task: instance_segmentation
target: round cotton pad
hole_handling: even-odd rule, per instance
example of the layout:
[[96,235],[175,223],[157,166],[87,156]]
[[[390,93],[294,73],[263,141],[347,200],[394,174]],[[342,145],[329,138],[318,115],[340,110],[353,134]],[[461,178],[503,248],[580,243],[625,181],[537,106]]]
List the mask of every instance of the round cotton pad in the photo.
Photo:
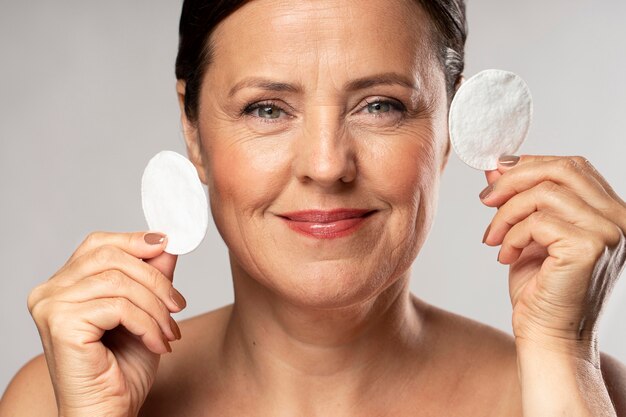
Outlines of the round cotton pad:
[[144,215],[151,230],[159,231],[167,234],[168,242],[165,251],[177,255],[189,253],[199,245],[206,234],[208,223],[208,203],[201,183],[196,170],[192,163],[185,157],[173,151],[161,151],[149,161],[143,173],[141,186],[142,204]]
[[497,161],[500,156],[515,153],[526,138],[531,122],[533,110],[531,94],[525,82],[517,75],[511,72],[494,69],[488,69],[480,72],[463,83],[456,93],[450,107],[449,116],[449,134],[454,149],[461,160],[473,168],[483,170],[493,170],[497,168]]

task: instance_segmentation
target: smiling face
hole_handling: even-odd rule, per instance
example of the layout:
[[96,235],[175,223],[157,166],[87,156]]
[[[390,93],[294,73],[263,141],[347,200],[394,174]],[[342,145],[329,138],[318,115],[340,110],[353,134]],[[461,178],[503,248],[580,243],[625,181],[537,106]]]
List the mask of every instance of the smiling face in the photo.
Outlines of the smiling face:
[[[294,304],[321,307],[341,307],[369,299],[407,272],[428,233],[436,207],[440,174],[448,153],[447,104],[444,74],[430,45],[431,26],[426,14],[412,1],[335,0],[288,2],[277,0],[253,0],[219,23],[212,35],[214,54],[201,88],[197,123],[192,128],[184,118],[189,156],[196,165],[202,180],[208,185],[212,215],[237,269]],[[324,239],[296,232],[282,214],[305,210],[331,210],[339,208],[356,208],[372,211],[351,233]]]

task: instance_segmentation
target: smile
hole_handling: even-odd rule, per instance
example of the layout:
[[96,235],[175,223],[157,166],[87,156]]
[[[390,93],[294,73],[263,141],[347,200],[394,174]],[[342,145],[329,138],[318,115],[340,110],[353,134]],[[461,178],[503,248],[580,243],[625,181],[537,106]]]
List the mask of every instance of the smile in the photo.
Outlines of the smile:
[[294,231],[309,237],[320,239],[327,239],[343,237],[352,234],[358,230],[376,210],[348,209],[338,209],[330,211],[320,211],[314,210],[286,213],[279,216],[282,220],[286,222],[287,226]]

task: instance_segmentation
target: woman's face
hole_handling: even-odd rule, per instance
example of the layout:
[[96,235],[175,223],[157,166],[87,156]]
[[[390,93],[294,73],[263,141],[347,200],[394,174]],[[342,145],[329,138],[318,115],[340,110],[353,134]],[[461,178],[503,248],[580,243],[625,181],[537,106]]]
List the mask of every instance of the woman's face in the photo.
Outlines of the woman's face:
[[[428,233],[436,206],[439,177],[448,153],[447,110],[444,75],[428,41],[432,30],[427,16],[412,1],[336,0],[287,2],[278,0],[254,0],[245,5],[222,22],[213,33],[214,57],[201,87],[198,123],[186,133],[189,155],[209,189],[211,210],[217,227],[229,249],[232,262],[253,279],[297,305],[338,308],[369,299],[406,273]],[[339,208],[355,208],[373,211],[350,233],[327,239],[299,233],[290,228],[283,214],[303,210],[331,210]],[[330,225],[316,225],[313,232]]]

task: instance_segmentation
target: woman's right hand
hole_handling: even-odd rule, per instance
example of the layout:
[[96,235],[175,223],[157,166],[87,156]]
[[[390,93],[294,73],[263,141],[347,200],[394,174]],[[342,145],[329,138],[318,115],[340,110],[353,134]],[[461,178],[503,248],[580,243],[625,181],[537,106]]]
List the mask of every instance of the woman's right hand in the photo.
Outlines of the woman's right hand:
[[60,417],[105,416],[136,416],[154,382],[161,354],[171,350],[169,342],[180,338],[180,331],[169,313],[180,311],[187,304],[171,284],[177,257],[163,251],[167,241],[157,242],[161,236],[153,233],[113,233],[97,232],[89,235],[60,270],[48,280],[34,288],[28,296],[28,307],[39,331],[59,411]]

